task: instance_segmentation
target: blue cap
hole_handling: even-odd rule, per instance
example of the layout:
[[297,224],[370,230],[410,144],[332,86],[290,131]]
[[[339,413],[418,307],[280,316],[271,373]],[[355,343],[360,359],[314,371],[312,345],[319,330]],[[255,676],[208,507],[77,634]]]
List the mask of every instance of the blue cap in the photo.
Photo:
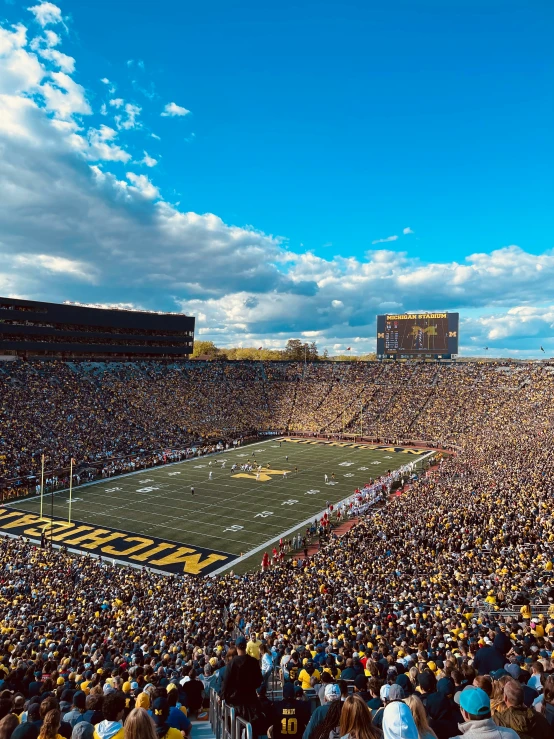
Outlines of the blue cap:
[[462,690],[460,697],[460,705],[463,710],[474,716],[486,715],[486,714],[490,713],[490,700],[488,695],[480,688]]
[[241,635],[236,638],[235,643],[236,647],[239,648],[243,649],[247,646],[247,642],[245,637]]

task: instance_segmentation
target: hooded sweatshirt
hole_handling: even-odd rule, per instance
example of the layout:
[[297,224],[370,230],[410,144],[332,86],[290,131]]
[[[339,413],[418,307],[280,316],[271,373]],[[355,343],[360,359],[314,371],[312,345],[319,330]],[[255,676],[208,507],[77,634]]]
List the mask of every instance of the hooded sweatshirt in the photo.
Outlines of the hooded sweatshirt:
[[406,703],[395,701],[386,706],[383,713],[383,722],[382,726],[384,739],[418,739],[418,731],[410,710]]
[[124,734],[123,730],[123,726],[121,722],[115,721],[103,720],[94,727],[94,739],[123,739]]
[[484,719],[467,722],[459,726],[459,736],[452,739],[519,739],[518,734],[510,728],[503,728],[496,725],[492,718]]

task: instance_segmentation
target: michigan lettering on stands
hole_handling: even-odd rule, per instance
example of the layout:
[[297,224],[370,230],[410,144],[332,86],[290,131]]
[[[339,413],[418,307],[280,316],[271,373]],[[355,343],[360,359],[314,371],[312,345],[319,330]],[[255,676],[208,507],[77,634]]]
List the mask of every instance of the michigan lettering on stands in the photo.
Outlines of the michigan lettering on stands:
[[26,537],[39,541],[43,532],[55,544],[105,558],[113,559],[121,563],[137,566],[145,566],[169,574],[207,575],[224,564],[236,560],[238,555],[197,547],[188,546],[154,537],[148,537],[105,527],[99,527],[76,521],[69,522],[58,518],[52,519],[12,508],[0,507],[0,533]]
[[395,447],[387,445],[371,444],[364,443],[346,442],[313,439],[299,438],[284,438],[283,441],[293,442],[300,444],[312,444],[336,447],[347,447],[372,450],[377,450],[415,455],[421,455],[427,453],[427,449],[399,447]]

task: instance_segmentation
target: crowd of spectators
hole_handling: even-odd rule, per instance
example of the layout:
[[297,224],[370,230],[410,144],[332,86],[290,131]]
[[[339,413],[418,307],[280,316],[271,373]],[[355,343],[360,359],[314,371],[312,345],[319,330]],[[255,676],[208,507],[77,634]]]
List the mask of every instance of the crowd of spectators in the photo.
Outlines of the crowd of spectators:
[[167,451],[185,453],[187,449],[267,431],[299,431],[311,433],[351,433],[390,441],[412,439],[461,445],[469,428],[483,423],[501,407],[517,405],[539,389],[550,397],[554,392],[554,378],[548,365],[477,363],[446,365],[418,363],[395,364],[318,362],[208,362],[194,361],[165,364],[157,362],[110,363],[35,361],[31,362],[0,362],[0,481],[14,480],[34,486],[40,472],[42,454],[50,471],[68,470],[71,457],[75,460],[80,478],[87,479],[104,464],[105,476],[162,460]]
[[[306,739],[329,739],[347,735],[354,739],[390,738],[511,737],[549,739],[554,727],[554,619],[553,544],[554,445],[551,432],[554,395],[554,376],[549,365],[330,365],[216,363],[168,367],[154,364],[103,366],[31,363],[2,370],[0,405],[4,470],[36,471],[36,453],[90,457],[125,449],[127,445],[186,446],[190,434],[271,425],[273,411],[283,426],[299,423],[312,432],[349,424],[361,411],[369,432],[387,438],[423,438],[455,444],[459,452],[378,509],[370,508],[345,536],[328,538],[316,553],[302,561],[286,558],[265,571],[200,578],[165,576],[34,546],[21,539],[0,540],[0,739],[70,739],[110,739],[143,731],[166,737],[171,728],[186,734],[191,727],[177,715],[200,713],[213,687],[262,733],[281,739],[283,717],[294,715]],[[270,707],[264,694],[276,668],[283,700]],[[315,690],[322,704],[311,716],[301,699],[304,690]]]

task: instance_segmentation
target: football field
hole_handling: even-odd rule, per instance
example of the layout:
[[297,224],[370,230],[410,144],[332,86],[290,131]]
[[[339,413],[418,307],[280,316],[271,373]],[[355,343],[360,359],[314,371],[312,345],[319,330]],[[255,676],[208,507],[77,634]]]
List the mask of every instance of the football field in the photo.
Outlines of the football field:
[[[42,519],[38,497],[15,502],[3,510],[12,510],[11,518],[0,515],[0,527],[32,537],[43,530],[54,543],[162,571],[208,573],[231,568],[238,557],[250,555],[248,567],[257,566],[265,549],[271,549],[274,540],[305,530],[307,524],[324,510],[328,501],[335,505],[352,494],[355,488],[405,464],[429,456],[426,450],[304,439],[272,439],[209,456],[187,460],[73,488],[71,524],[67,523],[69,508],[69,490],[44,496]],[[247,461],[263,466],[261,474],[239,470]],[[13,511],[31,514],[18,529]],[[49,516],[53,502],[53,520]],[[233,463],[240,467],[232,471]]]

